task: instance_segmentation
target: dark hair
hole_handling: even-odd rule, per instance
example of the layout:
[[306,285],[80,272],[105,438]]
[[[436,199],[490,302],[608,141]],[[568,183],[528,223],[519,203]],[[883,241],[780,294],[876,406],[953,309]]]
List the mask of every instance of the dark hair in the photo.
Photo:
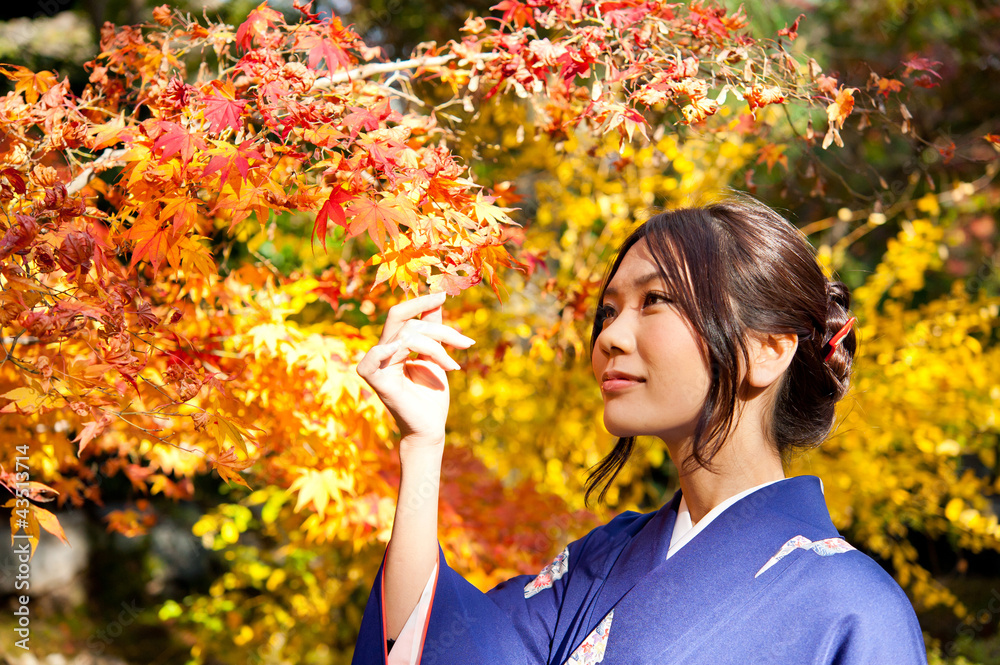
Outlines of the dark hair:
[[[792,361],[780,380],[765,431],[784,460],[792,450],[812,448],[824,440],[833,425],[836,403],[847,393],[857,341],[853,327],[842,340],[828,362],[824,362],[829,340],[849,320],[850,292],[842,282],[828,280],[815,257],[813,249],[801,232],[773,210],[748,196],[743,195],[701,208],[687,208],[657,214],[635,229],[622,244],[602,283],[598,305],[628,250],[644,238],[668,289],[701,340],[712,381],[695,427],[690,457],[682,464],[694,463],[708,468],[734,426],[740,363],[750,366],[745,336],[750,330],[765,333],[797,333],[799,344]],[[612,451],[592,469],[587,482],[586,500],[601,483],[600,502],[635,448],[635,437],[620,438]],[[591,355],[603,324],[599,314],[595,317],[590,342]]]

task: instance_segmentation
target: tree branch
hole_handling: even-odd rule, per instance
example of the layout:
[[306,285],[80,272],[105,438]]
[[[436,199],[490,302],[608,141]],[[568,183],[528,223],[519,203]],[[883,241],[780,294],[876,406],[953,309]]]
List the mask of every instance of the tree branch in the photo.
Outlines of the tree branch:
[[[428,56],[384,63],[371,63],[348,71],[336,73],[332,76],[319,78],[313,83],[313,88],[323,89],[339,83],[343,83],[356,78],[368,78],[377,74],[407,70],[422,67],[442,65],[457,58],[456,53],[439,56]],[[481,53],[472,57],[477,62],[487,62],[501,56],[497,53]],[[458,64],[463,64],[469,62],[471,58],[463,58]]]
[[76,193],[89,183],[97,169],[119,158],[128,152],[128,148],[122,148],[115,150],[108,148],[73,179],[67,187],[67,193],[71,195]]

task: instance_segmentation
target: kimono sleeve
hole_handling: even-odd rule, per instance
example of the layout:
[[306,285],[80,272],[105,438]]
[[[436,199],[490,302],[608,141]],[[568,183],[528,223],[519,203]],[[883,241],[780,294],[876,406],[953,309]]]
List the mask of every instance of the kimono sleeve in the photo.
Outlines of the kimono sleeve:
[[[560,580],[568,570],[568,547],[537,576],[527,575],[517,576],[484,593],[471,584],[449,566],[439,545],[437,577],[434,581],[429,611],[423,626],[416,626],[416,637],[421,643],[419,665],[465,665],[475,663],[484,665],[543,664],[547,662],[562,593]],[[352,663],[356,665],[385,665],[387,661],[382,575],[384,566],[384,556],[363,615],[361,628]]]
[[865,665],[871,663],[891,663],[895,665],[927,665],[927,656],[922,631],[912,605],[904,592],[890,575],[868,556],[856,551],[845,556],[815,562],[807,579],[799,581],[799,589],[816,604],[812,607],[800,605],[797,614],[797,625],[813,627],[802,632],[814,635],[816,656],[812,662],[828,665]]

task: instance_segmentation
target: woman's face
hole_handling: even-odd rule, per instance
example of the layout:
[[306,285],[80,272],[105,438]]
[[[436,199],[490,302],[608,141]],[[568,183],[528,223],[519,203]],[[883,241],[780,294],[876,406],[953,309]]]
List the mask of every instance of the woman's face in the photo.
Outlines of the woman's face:
[[697,337],[678,305],[674,304],[645,241],[641,240],[629,249],[609,284],[601,304],[605,313],[603,327],[598,335],[592,356],[592,365],[604,399],[604,423],[610,433],[616,436],[656,435],[668,443],[680,443],[692,435],[710,384],[710,374]]

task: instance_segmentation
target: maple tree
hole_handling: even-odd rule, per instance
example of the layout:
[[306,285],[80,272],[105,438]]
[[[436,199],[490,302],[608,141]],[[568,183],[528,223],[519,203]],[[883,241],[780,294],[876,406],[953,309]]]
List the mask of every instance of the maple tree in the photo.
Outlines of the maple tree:
[[[794,151],[837,150],[854,120],[911,134],[905,91],[939,75],[932,59],[909,58],[902,73],[848,85],[793,48],[799,20],[768,38],[750,35],[746,15],[706,3],[502,1],[491,19],[471,16],[455,41],[423,44],[407,60],[385,61],[336,17],[323,18],[300,6],[297,23],[261,3],[240,26],[197,20],[164,6],[154,10],[155,26],[104,28],[87,87],[77,94],[53,73],[3,66],[15,89],[0,101],[0,201],[0,320],[3,348],[0,378],[3,484],[16,489],[15,446],[28,446],[33,481],[27,531],[62,533],[48,502],[64,507],[102,502],[101,478],[124,475],[136,497],[194,498],[194,480],[214,471],[228,484],[249,486],[199,519],[194,532],[208,548],[227,552],[230,567],[205,595],[165,603],[158,612],[198,635],[191,658],[246,661],[248,653],[304,654],[323,642],[349,651],[372,574],[390,532],[397,474],[390,419],[353,369],[376,338],[383,312],[399,298],[431,289],[462,296],[447,311],[455,325],[487,343],[468,355],[454,391],[453,442],[443,475],[441,543],[479,587],[531,570],[598,519],[582,502],[582,470],[610,448],[583,361],[595,290],[610,252],[644,208],[720,189],[753,164],[775,170]],[[865,467],[904,482],[862,494],[835,483],[830,503],[843,507],[838,524],[857,523],[863,546],[892,561],[903,583],[926,605],[961,604],[920,566],[912,546],[898,536],[905,526],[967,540],[968,547],[998,547],[1000,533],[987,505],[989,484],[957,472],[961,454],[991,454],[943,410],[912,443],[926,456],[920,475]],[[893,218],[908,222],[877,273],[857,296],[862,337],[884,330],[908,336],[931,316],[962,323],[938,351],[969,369],[966,377],[951,376],[956,393],[992,394],[980,369],[996,359],[996,347],[965,341],[996,317],[996,300],[942,299],[918,310],[881,308],[886,290],[899,302],[917,292],[944,236],[932,220],[974,201],[963,184],[916,202],[903,197],[878,212],[859,210],[860,232],[820,249],[827,267],[841,268],[852,242]],[[648,506],[663,489],[664,452],[651,447],[609,495],[614,508]],[[873,448],[870,422],[802,469],[847,482]],[[129,535],[145,533],[157,520],[151,505],[140,500],[105,515],[108,528]],[[283,239],[310,246],[299,271],[283,273],[263,249]],[[533,184],[537,208],[522,228],[512,217],[523,195],[514,184],[527,163],[541,174]],[[869,380],[911,356],[888,358],[873,344]],[[801,129],[784,143],[771,141],[770,128],[782,116]],[[486,176],[475,161],[504,152],[517,156]],[[247,531],[292,547],[261,548],[240,539]],[[213,646],[210,636],[229,628],[236,651]],[[920,379],[940,391],[942,379],[932,373]],[[944,468],[956,480],[932,483]],[[900,510],[883,513],[887,496]]]

